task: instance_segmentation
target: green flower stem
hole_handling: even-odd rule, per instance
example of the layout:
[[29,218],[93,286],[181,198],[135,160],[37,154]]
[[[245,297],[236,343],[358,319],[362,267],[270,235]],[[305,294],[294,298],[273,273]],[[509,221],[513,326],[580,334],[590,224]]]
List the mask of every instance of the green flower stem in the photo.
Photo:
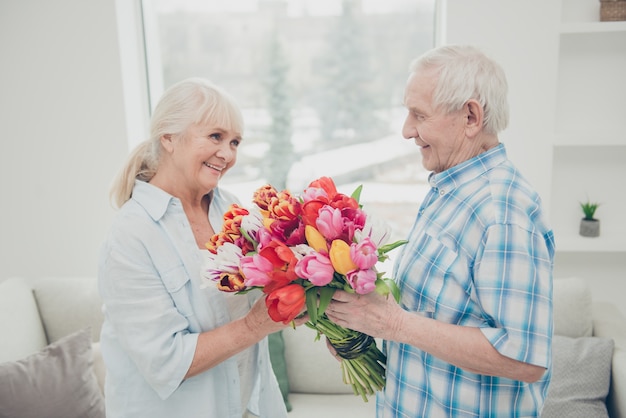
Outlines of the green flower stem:
[[384,388],[385,382],[385,367],[386,357],[377,347],[375,341],[368,345],[363,334],[340,326],[329,320],[325,315],[321,315],[314,324],[310,321],[305,324],[310,328],[315,329],[318,333],[317,340],[320,335],[325,335],[334,346],[341,347],[347,358],[341,358],[341,365],[343,381],[351,386],[355,395],[361,396],[364,401],[368,401],[367,397]]

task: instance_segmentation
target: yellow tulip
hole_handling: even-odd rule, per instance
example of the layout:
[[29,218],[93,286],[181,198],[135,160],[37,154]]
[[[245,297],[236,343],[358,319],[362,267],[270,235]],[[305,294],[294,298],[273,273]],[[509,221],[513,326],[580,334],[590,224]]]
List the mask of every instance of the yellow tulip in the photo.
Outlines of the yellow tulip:
[[318,252],[322,251],[328,251],[326,240],[320,232],[314,227],[310,225],[305,225],[305,235],[307,242],[314,250]]
[[334,240],[331,244],[330,252],[329,253],[330,259],[334,269],[339,273],[345,275],[349,272],[353,270],[357,269],[357,267],[350,257],[350,246],[345,241],[341,240]]

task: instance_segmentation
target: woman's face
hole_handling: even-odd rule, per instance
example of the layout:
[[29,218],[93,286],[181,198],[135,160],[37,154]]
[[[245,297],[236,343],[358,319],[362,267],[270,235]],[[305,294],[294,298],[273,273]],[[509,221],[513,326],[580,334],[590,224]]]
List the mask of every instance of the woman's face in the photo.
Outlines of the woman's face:
[[241,134],[220,127],[197,124],[193,124],[182,134],[180,139],[173,141],[173,150],[172,157],[175,165],[191,189],[196,189],[201,193],[206,193],[216,187],[220,178],[236,163],[238,145],[242,142]]

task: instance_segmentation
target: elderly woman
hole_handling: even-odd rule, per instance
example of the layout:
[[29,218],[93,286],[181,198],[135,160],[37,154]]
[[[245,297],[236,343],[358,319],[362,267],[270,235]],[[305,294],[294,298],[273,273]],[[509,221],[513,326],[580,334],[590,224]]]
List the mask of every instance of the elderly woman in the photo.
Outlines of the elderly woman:
[[174,85],[165,92],[154,112],[151,123],[150,139],[138,146],[114,183],[111,195],[116,206],[120,207],[102,249],[98,275],[105,319],[101,336],[101,347],[107,370],[105,390],[107,417],[198,417],[241,418],[249,415],[272,418],[286,417],[286,410],[269,359],[267,336],[285,327],[283,323],[271,321],[263,300],[254,297],[228,294],[200,286],[206,241],[222,227],[222,215],[236,198],[218,187],[219,180],[235,163],[239,145],[242,141],[243,121],[237,105],[227,93],[203,79],[188,79]]

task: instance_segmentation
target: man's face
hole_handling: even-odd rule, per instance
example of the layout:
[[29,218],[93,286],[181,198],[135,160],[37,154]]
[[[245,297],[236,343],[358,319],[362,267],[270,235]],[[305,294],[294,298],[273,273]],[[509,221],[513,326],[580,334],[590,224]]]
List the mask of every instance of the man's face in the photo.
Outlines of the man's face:
[[453,112],[448,114],[441,110],[433,107],[433,94],[437,81],[437,73],[433,71],[418,71],[410,74],[405,90],[404,103],[408,113],[402,131],[403,136],[407,139],[414,139],[416,144],[420,147],[422,156],[422,164],[425,169],[438,173],[444,171],[457,164],[468,159],[467,151],[464,147],[465,142],[465,123],[467,119],[463,110]]

